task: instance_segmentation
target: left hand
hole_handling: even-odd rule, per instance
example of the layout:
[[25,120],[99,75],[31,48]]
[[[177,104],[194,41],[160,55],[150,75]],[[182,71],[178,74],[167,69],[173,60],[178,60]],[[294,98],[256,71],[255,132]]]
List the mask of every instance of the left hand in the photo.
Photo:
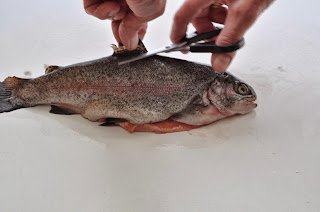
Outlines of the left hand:
[[84,7],[87,13],[96,17],[102,20],[107,19],[112,20],[112,27],[113,33],[115,37],[118,42],[123,44],[128,50],[133,50],[137,47],[139,39],[143,39],[147,29],[147,22],[152,20],[163,14],[165,9],[166,0],[84,0]]

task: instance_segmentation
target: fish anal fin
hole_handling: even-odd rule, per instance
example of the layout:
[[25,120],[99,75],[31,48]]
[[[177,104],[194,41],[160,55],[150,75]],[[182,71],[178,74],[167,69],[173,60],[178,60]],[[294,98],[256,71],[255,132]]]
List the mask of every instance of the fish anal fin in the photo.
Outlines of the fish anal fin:
[[155,123],[152,123],[137,125],[132,124],[128,122],[122,122],[118,124],[120,126],[125,129],[130,133],[137,132],[152,132],[161,134],[168,133],[185,131],[189,131],[196,128],[202,127],[204,125],[190,125],[169,119],[167,120]]
[[50,66],[45,65],[45,74],[48,74],[52,72],[57,69],[59,69],[59,66],[53,65],[48,65]]
[[106,123],[106,118],[100,118],[100,120],[99,118],[97,122],[101,123],[102,125],[105,121]]
[[[129,52],[131,51],[127,50],[123,44],[119,43],[119,45],[118,46],[114,44],[111,45],[112,49],[114,50],[114,54],[112,55],[116,55],[128,52]],[[139,42],[137,48],[134,50],[133,51],[144,53],[148,52],[147,51],[147,50],[142,41],[139,38]]]
[[116,118],[106,118],[102,124],[99,125],[102,126],[116,126],[123,122],[127,122],[127,120],[126,119]]
[[51,110],[48,112],[55,114],[60,114],[67,115],[78,114],[80,113],[79,109],[71,105],[65,104],[52,104],[51,106]]

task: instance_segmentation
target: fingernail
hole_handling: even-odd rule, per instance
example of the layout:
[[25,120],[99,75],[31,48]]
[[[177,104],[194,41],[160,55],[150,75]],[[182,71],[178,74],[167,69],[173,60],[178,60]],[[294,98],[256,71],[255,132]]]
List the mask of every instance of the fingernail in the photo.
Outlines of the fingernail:
[[123,19],[121,17],[116,15],[117,16],[113,16],[112,19],[113,20],[117,21]]
[[112,10],[108,13],[108,16],[112,17],[111,18],[115,16],[116,15],[118,11]]
[[223,54],[217,54],[215,60],[214,59],[212,66],[213,64],[213,69],[218,72],[224,72],[227,68],[229,65],[231,61],[231,57],[229,55]]

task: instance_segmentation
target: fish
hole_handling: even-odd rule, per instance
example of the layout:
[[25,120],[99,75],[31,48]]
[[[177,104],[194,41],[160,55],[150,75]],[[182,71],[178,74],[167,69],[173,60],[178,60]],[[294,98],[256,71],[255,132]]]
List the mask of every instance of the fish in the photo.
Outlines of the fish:
[[0,85],[0,113],[7,112],[22,108],[33,107],[39,105],[51,105],[50,113],[67,115],[78,114],[91,121],[98,122],[103,126],[119,126],[131,133],[138,132],[170,133],[190,130],[208,125],[218,120],[235,115],[248,113],[257,107],[256,100],[256,93],[252,87],[228,72],[219,73],[214,71],[211,66],[194,62],[158,55],[121,65],[117,63],[147,52],[143,43],[139,42],[138,49],[131,51],[126,50],[123,45],[112,45],[114,52],[111,56],[67,66],[48,66],[45,70],[45,74],[35,78],[29,78],[7,77]]

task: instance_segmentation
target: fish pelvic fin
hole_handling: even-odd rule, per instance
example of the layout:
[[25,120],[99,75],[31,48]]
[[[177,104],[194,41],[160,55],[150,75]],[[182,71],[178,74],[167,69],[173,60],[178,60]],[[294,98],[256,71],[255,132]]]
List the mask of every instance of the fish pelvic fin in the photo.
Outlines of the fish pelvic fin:
[[[119,43],[118,46],[114,44],[111,45],[112,49],[114,50],[114,54],[112,55],[116,55],[128,52],[130,52],[130,51],[126,49],[124,45],[121,43]],[[137,48],[134,50],[133,51],[141,52],[142,53],[146,53],[147,51],[147,50],[142,41],[139,38],[139,42]]]
[[116,118],[108,118],[104,119],[103,123],[99,125],[102,126],[115,126],[119,125],[119,123],[123,122],[127,122],[127,121],[126,119]]
[[75,107],[71,105],[65,104],[52,104],[51,106],[51,110],[48,112],[55,114],[68,115],[79,114],[80,112],[80,110]]
[[21,83],[28,79],[23,79],[15,77],[9,77],[5,79],[4,82],[0,82],[0,113],[5,112],[9,112],[13,110],[21,108],[23,106],[16,104],[18,103],[13,103],[16,102],[11,100],[13,100],[12,93],[13,90],[20,86]]
[[177,132],[188,131],[198,128],[205,125],[191,125],[176,121],[168,119],[160,122],[143,124],[138,125],[132,124],[129,122],[122,122],[118,123],[118,125],[126,130],[130,133],[137,132],[151,132],[161,134]]

